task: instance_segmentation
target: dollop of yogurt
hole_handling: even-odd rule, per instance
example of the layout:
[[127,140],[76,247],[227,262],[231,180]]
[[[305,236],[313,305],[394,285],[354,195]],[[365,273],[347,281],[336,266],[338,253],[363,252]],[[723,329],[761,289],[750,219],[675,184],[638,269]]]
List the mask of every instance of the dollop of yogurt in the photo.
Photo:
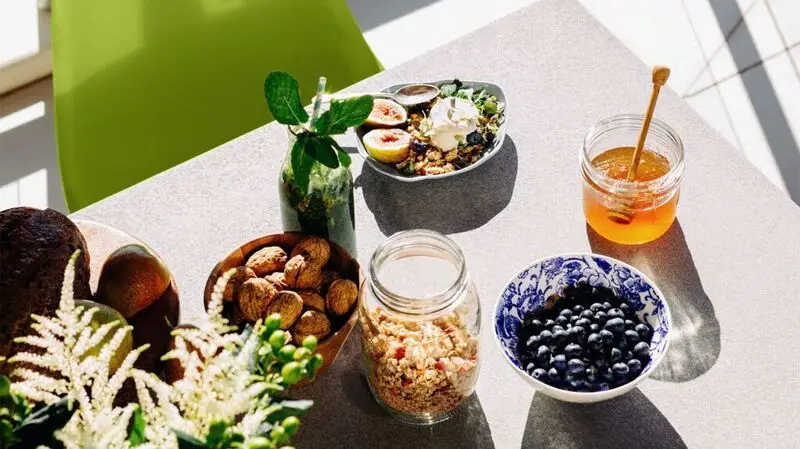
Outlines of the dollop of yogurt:
[[455,97],[437,99],[430,112],[431,129],[426,134],[435,146],[446,152],[456,148],[460,142],[465,141],[467,135],[478,129],[478,120],[480,113],[476,107],[471,101]]

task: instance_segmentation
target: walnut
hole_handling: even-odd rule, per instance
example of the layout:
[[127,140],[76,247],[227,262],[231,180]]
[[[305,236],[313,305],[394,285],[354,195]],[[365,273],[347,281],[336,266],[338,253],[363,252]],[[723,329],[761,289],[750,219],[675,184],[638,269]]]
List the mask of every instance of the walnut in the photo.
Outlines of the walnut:
[[321,287],[322,275],[320,268],[311,264],[306,261],[305,256],[298,255],[291,258],[286,264],[284,272],[286,283],[289,287],[301,290],[317,290]]
[[266,312],[267,308],[274,299],[278,293],[274,286],[266,280],[257,277],[248,280],[243,283],[239,289],[237,297],[243,318],[250,321],[255,321],[266,316]]
[[302,312],[303,302],[302,298],[296,292],[286,291],[278,292],[267,308],[265,317],[276,313],[280,314],[281,318],[280,329],[287,329],[295,322]]
[[313,236],[309,236],[302,239],[292,250],[291,255],[293,257],[300,255],[304,256],[309,263],[321,269],[328,261],[330,257],[330,245],[325,239]]
[[284,273],[282,272],[277,272],[266,276],[263,278],[273,284],[274,287],[279,291],[286,290],[287,286]]
[[257,276],[263,276],[275,272],[283,270],[287,260],[286,252],[282,248],[275,246],[271,246],[260,249],[247,259],[246,266],[250,268],[255,272]]
[[255,272],[250,268],[243,266],[238,266],[226,285],[223,295],[224,300],[229,301],[235,300],[238,290],[243,283],[248,280],[256,277]]
[[303,301],[304,308],[314,310],[320,312],[325,313],[325,301],[320,295],[313,291],[306,290],[297,292],[301,297]]
[[327,336],[331,330],[331,323],[325,314],[321,312],[313,310],[306,310],[291,328],[292,339],[298,344],[302,344],[303,339],[307,336],[312,335],[321,340]]
[[322,292],[326,292],[330,285],[333,281],[343,278],[337,271],[331,270],[322,270]]
[[358,294],[358,288],[355,283],[347,279],[340,279],[333,282],[329,288],[326,297],[326,307],[329,312],[338,316],[343,316],[348,312],[356,301]]

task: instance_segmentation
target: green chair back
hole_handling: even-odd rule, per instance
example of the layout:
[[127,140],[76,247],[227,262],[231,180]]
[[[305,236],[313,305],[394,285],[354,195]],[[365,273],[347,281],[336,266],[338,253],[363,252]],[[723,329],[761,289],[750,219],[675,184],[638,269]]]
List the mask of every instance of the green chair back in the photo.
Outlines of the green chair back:
[[71,211],[77,210],[208,150],[272,120],[263,97],[263,78],[272,70],[286,70],[299,80],[304,100],[311,99],[319,76],[326,75],[330,92],[339,90],[383,69],[363,37],[344,0],[54,0],[52,12],[53,74],[57,146],[66,202]]

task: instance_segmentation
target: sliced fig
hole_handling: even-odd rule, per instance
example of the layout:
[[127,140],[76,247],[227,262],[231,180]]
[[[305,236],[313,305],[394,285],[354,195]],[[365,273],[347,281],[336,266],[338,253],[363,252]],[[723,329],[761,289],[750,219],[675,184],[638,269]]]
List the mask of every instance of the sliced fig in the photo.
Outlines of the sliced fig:
[[405,108],[399,104],[391,100],[378,98],[374,100],[372,111],[365,121],[365,125],[376,127],[391,127],[398,126],[406,122],[408,117]]
[[385,163],[397,163],[405,160],[408,156],[410,151],[409,146],[411,139],[411,135],[405,131],[400,129],[374,129],[363,136],[362,141],[370,156],[379,161]]

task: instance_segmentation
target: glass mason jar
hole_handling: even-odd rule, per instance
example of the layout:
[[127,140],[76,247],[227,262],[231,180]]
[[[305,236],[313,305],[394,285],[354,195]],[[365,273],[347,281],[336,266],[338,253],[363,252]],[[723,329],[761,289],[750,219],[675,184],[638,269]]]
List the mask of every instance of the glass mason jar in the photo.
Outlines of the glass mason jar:
[[671,226],[676,216],[681,182],[684,170],[684,152],[683,145],[676,131],[661,120],[653,119],[649,128],[644,148],[655,153],[659,159],[664,158],[669,164],[669,168],[664,175],[648,181],[630,181],[612,178],[593,165],[592,161],[598,156],[615,148],[636,146],[644,119],[643,115],[623,114],[606,118],[592,127],[585,137],[580,155],[580,161],[583,180],[583,208],[587,222],[598,234],[611,241],[624,244],[640,244],[654,240],[664,234]]
[[308,188],[303,190],[296,184],[291,165],[291,151],[297,137],[292,132],[288,132],[288,147],[279,176],[279,194],[283,227],[285,231],[298,231],[308,234],[313,234],[330,240],[347,250],[353,258],[357,257],[357,249],[355,233],[354,188],[353,178],[349,167],[340,166],[333,169],[315,161],[310,174]]
[[436,232],[423,230],[412,230],[394,234],[375,251],[370,262],[368,285],[359,305],[359,316],[362,332],[363,365],[370,389],[377,402],[398,419],[415,424],[431,424],[448,419],[473,392],[478,377],[479,357],[480,304],[461,250],[452,240]]

